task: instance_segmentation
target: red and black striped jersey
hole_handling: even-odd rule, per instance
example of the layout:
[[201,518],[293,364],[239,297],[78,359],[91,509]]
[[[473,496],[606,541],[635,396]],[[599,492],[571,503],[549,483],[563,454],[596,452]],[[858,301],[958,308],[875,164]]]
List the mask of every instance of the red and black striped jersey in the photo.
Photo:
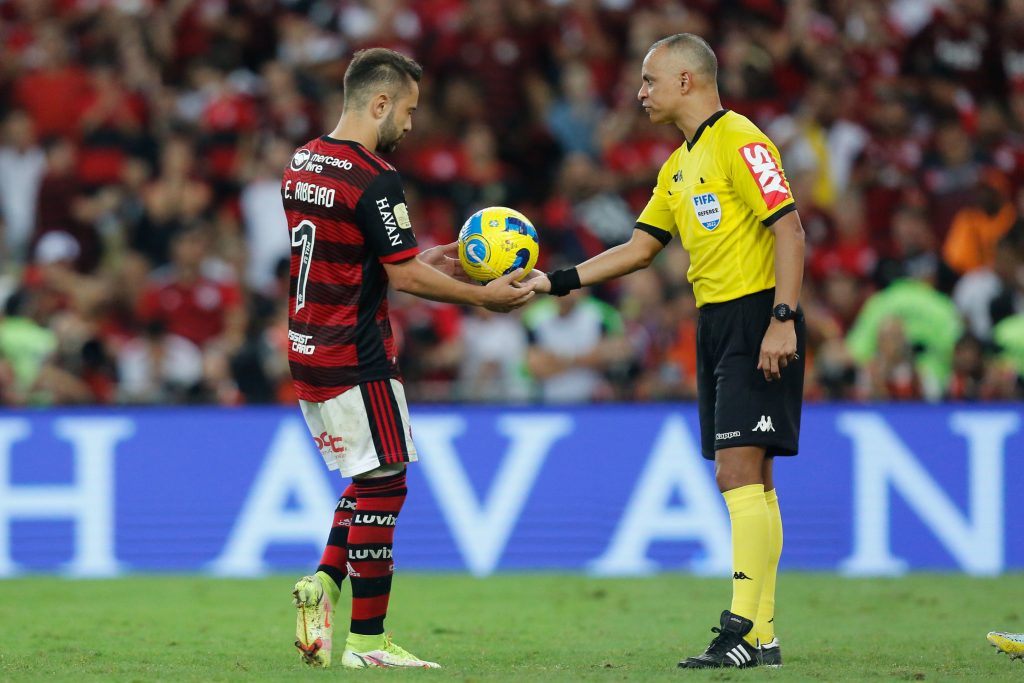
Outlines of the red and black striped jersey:
[[388,314],[388,279],[382,263],[395,263],[415,256],[418,251],[400,178],[395,168],[357,142],[321,136],[296,149],[284,174],[281,190],[291,238],[291,277],[289,307],[289,364],[298,398],[314,402],[324,402],[363,382],[399,377],[396,346]]

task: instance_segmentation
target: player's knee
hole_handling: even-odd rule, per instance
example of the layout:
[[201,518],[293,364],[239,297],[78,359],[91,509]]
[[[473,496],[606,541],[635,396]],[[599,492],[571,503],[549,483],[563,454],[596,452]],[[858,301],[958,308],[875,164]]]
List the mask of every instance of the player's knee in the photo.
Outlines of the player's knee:
[[395,475],[405,471],[406,467],[405,463],[395,463],[383,465],[373,470],[355,476],[353,479],[357,481],[384,477]]

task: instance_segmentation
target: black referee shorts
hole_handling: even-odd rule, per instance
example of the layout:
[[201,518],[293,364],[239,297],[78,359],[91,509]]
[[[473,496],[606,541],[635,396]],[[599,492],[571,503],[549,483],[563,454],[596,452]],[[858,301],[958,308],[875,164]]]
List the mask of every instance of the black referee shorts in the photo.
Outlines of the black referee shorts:
[[757,368],[762,340],[772,318],[774,288],[722,303],[707,304],[700,308],[697,332],[697,384],[703,458],[714,460],[716,450],[740,446],[764,446],[767,456],[796,455],[798,447],[806,350],[806,327],[801,310],[796,321],[798,358],[781,371],[781,379],[769,382]]

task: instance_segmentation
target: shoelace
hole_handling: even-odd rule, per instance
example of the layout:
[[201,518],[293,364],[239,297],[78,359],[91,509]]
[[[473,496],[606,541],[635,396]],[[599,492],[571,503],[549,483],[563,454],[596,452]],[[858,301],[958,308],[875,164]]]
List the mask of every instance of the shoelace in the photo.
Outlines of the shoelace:
[[712,627],[711,631],[717,634],[704,653],[709,655],[714,654],[731,649],[736,644],[729,642],[734,639],[731,634],[725,632],[718,627]]
[[417,658],[400,646],[393,642],[390,634],[385,636],[386,643],[385,644],[384,650],[394,655],[413,659]]

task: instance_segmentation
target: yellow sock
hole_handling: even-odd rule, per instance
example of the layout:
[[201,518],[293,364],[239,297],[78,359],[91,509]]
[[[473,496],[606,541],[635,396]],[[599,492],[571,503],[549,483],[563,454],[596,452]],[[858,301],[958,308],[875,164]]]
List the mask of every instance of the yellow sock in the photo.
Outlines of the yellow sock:
[[386,640],[384,634],[370,635],[356,634],[349,631],[346,641],[346,649],[359,653],[364,652],[368,652],[373,650],[382,649],[386,646]]
[[775,637],[774,621],[776,584],[778,565],[783,545],[783,530],[782,521],[776,489],[765,492],[765,498],[768,511],[768,535],[769,545],[768,564],[766,570],[753,631],[757,639],[762,643],[770,643]]
[[336,605],[340,597],[340,588],[328,574],[319,570],[316,575],[320,580],[327,594],[332,606]]
[[[729,511],[732,529],[733,573],[733,593],[730,612],[752,621],[756,618],[769,557],[768,512],[763,484],[753,484],[726,491],[723,495]],[[751,644],[755,644],[755,636],[752,630],[746,637]]]

